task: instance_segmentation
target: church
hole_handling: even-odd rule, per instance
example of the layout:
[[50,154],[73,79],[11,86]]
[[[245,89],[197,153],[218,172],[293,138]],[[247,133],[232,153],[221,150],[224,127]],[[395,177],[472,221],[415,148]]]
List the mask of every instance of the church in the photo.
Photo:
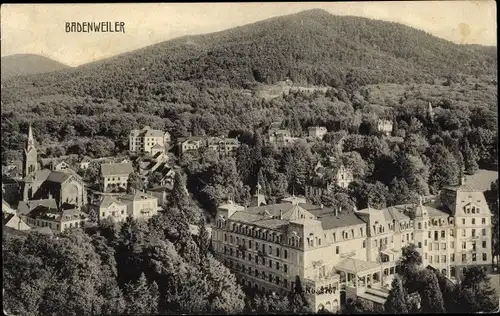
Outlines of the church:
[[86,193],[85,184],[82,178],[74,171],[70,168],[60,171],[54,171],[47,169],[39,170],[38,157],[33,135],[32,129],[30,124],[28,134],[28,138],[23,153],[23,167],[21,185],[21,201],[49,199],[55,199],[58,208],[60,209],[65,205],[72,205],[80,207],[86,204]]

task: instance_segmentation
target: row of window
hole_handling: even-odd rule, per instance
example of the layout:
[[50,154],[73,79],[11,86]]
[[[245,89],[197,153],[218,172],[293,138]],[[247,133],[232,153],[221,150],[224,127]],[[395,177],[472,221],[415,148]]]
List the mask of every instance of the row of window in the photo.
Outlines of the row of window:
[[116,177],[108,177],[106,180],[109,182],[115,181],[119,181],[122,182],[127,180],[123,179],[120,177],[114,178]]
[[[428,256],[427,252],[426,254],[425,252],[424,257],[427,261],[427,258],[432,265],[433,261],[435,262],[433,263],[446,263],[447,261],[447,256],[445,255],[436,255],[432,256],[432,255]],[[467,263],[468,261],[467,254],[462,254],[462,263]],[[482,261],[486,262],[487,260],[488,262],[488,257],[487,253],[482,253]],[[477,255],[476,253],[472,253],[471,260],[473,262],[477,262]],[[450,262],[455,262],[455,254],[451,254],[450,257]]]
[[[486,218],[481,218],[481,223],[482,225],[486,225]],[[472,218],[471,220],[471,224],[474,225],[476,225],[476,218]],[[464,217],[462,220],[462,224],[465,225],[466,225],[466,220]]]
[[[264,232],[257,228],[251,228],[239,226],[232,224],[231,227],[232,225],[231,231],[236,233],[243,234],[244,234],[248,236],[265,240],[271,242],[278,243],[282,243],[283,239],[283,235],[277,235],[277,234],[273,232],[271,233],[267,231]],[[227,239],[227,234],[225,234],[225,239]]]
[[[465,207],[465,213],[468,214],[479,214],[480,212],[480,208],[478,207],[472,206],[468,205],[470,206]],[[479,199],[478,202],[479,203],[480,203]]]
[[[438,250],[446,250],[447,246],[447,244],[445,243],[441,243],[441,247],[439,243],[429,243],[429,250],[432,251],[433,249],[437,251]],[[487,241],[483,239],[482,244],[482,249],[487,248]],[[450,241],[450,248],[452,249],[456,248],[454,246],[454,241]],[[476,248],[476,242],[472,242],[472,247],[474,251]],[[462,242],[462,249],[466,249],[466,242]],[[422,248],[422,243],[418,241],[418,248]],[[427,240],[424,240],[424,246],[427,246]]]
[[[232,256],[233,256],[234,253],[237,258],[246,259],[251,262],[253,259],[255,262],[255,264],[260,264],[264,265],[268,264],[269,268],[273,268],[273,262],[271,259],[267,259],[263,256],[261,256],[246,252],[238,250],[239,249],[234,250],[230,246],[228,249],[225,245],[224,248],[224,254],[228,254]],[[280,264],[279,262],[275,262],[275,266],[276,270],[280,270]],[[288,273],[287,264],[283,264],[283,271]],[[287,250],[284,250],[283,255],[284,253],[284,259],[287,259],[288,255],[287,254]],[[279,252],[277,252],[277,256],[279,257]],[[259,259],[260,256],[260,261]]]
[[[117,212],[111,212],[111,215],[114,217],[118,215],[118,214],[115,213]],[[106,212],[102,212],[102,218],[105,218],[106,216]],[[124,215],[124,210],[121,210],[121,215]]]
[[[227,259],[225,262],[226,266],[227,266],[229,262],[229,267],[250,275],[254,276],[275,284],[279,286],[283,286],[287,288],[289,283],[287,279],[279,279],[281,278],[270,273],[266,273],[265,271],[260,271],[257,269],[253,269],[242,264],[236,263],[236,264],[231,260],[230,259],[228,263]],[[294,282],[291,282],[293,287]]]

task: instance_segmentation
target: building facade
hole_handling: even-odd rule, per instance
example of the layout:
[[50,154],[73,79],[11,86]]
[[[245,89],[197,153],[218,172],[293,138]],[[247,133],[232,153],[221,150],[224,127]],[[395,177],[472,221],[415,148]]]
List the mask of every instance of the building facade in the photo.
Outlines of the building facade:
[[190,152],[193,153],[197,153],[200,149],[205,148],[210,151],[216,153],[221,157],[230,156],[234,156],[236,152],[240,145],[239,139],[235,138],[228,138],[223,136],[219,137],[203,136],[191,136],[193,137],[183,138],[179,139],[178,146],[180,155]]
[[326,135],[328,132],[325,126],[313,126],[308,128],[308,133],[309,137],[317,138],[319,139],[323,139],[324,135]]
[[105,196],[97,203],[89,205],[89,213],[93,212],[94,218],[100,221],[108,218],[112,218],[116,222],[121,222],[125,221],[128,215],[127,210],[127,205],[119,200],[119,199],[112,196]]
[[383,133],[387,136],[389,136],[392,134],[393,128],[393,122],[389,120],[384,119],[380,119],[377,123],[377,129],[378,131]]
[[354,181],[354,177],[352,169],[346,167],[342,165],[337,168],[325,168],[319,162],[315,168],[313,176],[309,179],[305,186],[305,194],[307,198],[320,197],[325,194],[332,191],[335,185],[343,188],[347,188],[350,183]]
[[52,207],[48,207],[44,205],[38,205],[27,213],[20,216],[22,220],[31,226],[41,228],[46,227],[55,232],[62,232],[67,229],[72,228],[83,228],[88,219],[88,215],[76,208],[59,210],[59,209]]
[[[440,270],[452,279],[460,277],[459,270],[472,265],[491,265],[491,216],[482,194],[462,186],[459,190],[452,188],[446,191],[435,202],[395,206],[379,210],[370,208],[348,213],[339,212],[338,210],[311,205],[297,199],[290,199],[279,204],[247,208],[231,203],[219,207],[212,233],[213,246],[217,255],[236,275],[240,283],[261,291],[283,293],[290,291],[299,277],[316,312],[325,308],[334,313],[350,297],[359,297],[381,305],[385,302],[393,276],[397,273],[402,248],[414,243],[422,254],[424,266],[429,265]],[[417,215],[412,221],[404,212],[411,208]],[[454,211],[447,208],[458,203]],[[470,196],[472,202],[463,198]]]
[[117,163],[101,164],[101,170],[100,174],[101,188],[103,192],[107,192],[111,189],[118,189],[120,188],[124,190],[127,188],[127,183],[129,175],[134,172],[133,168],[132,163],[128,162],[129,163]]
[[151,129],[149,126],[145,126],[142,130],[132,130],[129,135],[129,149],[131,152],[144,153],[152,153],[152,151],[157,152],[160,147],[165,151],[171,141],[171,137],[169,133],[164,131]]
[[123,196],[119,197],[119,199],[122,203],[126,204],[127,210],[127,215],[135,219],[147,219],[157,214],[158,212],[158,199],[155,197],[145,193],[138,191],[137,192]]

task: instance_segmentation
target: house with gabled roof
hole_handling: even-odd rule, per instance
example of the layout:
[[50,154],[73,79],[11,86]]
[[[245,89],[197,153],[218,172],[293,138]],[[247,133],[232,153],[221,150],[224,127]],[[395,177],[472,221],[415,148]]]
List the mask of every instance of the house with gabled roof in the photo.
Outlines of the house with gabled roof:
[[44,205],[38,205],[26,214],[21,215],[21,218],[32,227],[37,227],[42,228],[47,227],[56,232],[62,232],[67,229],[74,228],[83,228],[88,220],[88,215],[77,208],[57,209],[59,208],[48,207]]
[[103,196],[101,200],[94,204],[89,204],[89,213],[92,213],[92,217],[96,218],[99,222],[100,221],[107,218],[111,218],[117,222],[121,222],[125,221],[128,215],[127,210],[127,205],[114,196],[109,196],[105,195],[107,196]]
[[165,152],[171,140],[171,135],[167,132],[153,129],[146,125],[142,130],[135,129],[130,132],[129,137],[129,150],[132,152],[145,153],[149,153],[153,154],[159,151],[163,150]]
[[351,169],[341,165],[339,167],[327,168],[322,165],[321,162],[318,162],[314,169],[313,175],[308,180],[305,186],[306,197],[310,198],[314,196],[322,196],[322,195],[332,191],[335,185],[343,188],[347,188],[350,183],[354,181],[353,173]]
[[134,169],[132,163],[117,163],[101,164],[100,176],[101,180],[101,188],[105,193],[110,189],[116,189],[120,188],[125,189],[127,188],[127,182],[130,174],[134,172]]
[[155,197],[140,191],[135,191],[137,192],[118,197],[118,200],[127,205],[127,215],[135,219],[147,219],[157,214],[158,212],[158,199]]
[[6,227],[8,227],[16,230],[23,231],[29,230],[32,228],[27,224],[19,217],[16,214],[8,213],[3,212],[3,216],[2,220],[4,229]]

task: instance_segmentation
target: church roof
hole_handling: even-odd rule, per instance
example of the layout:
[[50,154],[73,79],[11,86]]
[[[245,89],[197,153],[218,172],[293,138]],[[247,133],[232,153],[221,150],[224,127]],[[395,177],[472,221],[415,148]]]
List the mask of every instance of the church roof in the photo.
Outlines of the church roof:
[[71,175],[67,173],[59,171],[52,171],[47,178],[47,182],[48,181],[61,184],[68,180],[70,177],[71,179]]
[[26,176],[23,180],[25,182],[31,181],[42,182],[46,181],[52,171],[48,169],[44,169],[36,171],[34,175],[30,175]]

